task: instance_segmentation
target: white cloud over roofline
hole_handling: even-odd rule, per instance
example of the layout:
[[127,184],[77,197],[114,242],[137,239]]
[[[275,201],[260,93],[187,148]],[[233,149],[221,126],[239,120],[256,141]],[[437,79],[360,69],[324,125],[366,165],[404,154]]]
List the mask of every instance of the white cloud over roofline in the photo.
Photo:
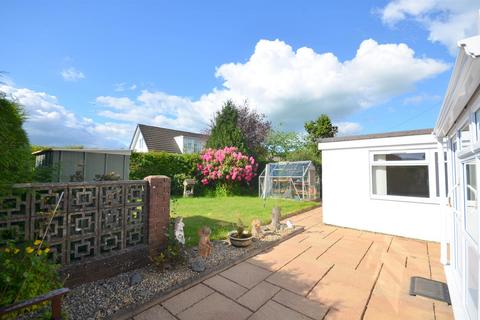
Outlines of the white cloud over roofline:
[[[312,48],[303,47],[296,50],[281,40],[259,40],[251,57],[245,63],[227,63],[217,67],[216,76],[224,81],[221,87],[213,90],[197,99],[170,95],[164,92],[144,90],[135,100],[123,97],[97,97],[97,104],[107,107],[99,113],[104,117],[123,121],[127,120],[192,130],[200,130],[206,126],[214,113],[219,109],[225,100],[232,99],[238,103],[248,100],[250,106],[265,114],[275,123],[283,123],[289,129],[301,129],[306,120],[310,120],[324,112],[336,119],[341,119],[353,113],[382,103],[394,97],[413,90],[417,83],[443,72],[450,66],[442,61],[421,57],[416,57],[414,51],[405,44],[380,44],[371,39],[362,42],[353,58],[342,62],[332,53],[317,53]],[[128,110],[121,107],[125,104],[129,104]]]
[[[267,115],[273,123],[282,123],[287,130],[301,130],[305,121],[314,119],[322,113],[329,114],[335,120],[341,120],[358,111],[377,105],[404,93],[412,91],[417,83],[437,75],[448,69],[450,65],[438,60],[415,56],[415,52],[405,44],[380,44],[370,38],[361,43],[353,58],[341,62],[332,52],[318,53],[306,46],[295,50],[285,42],[278,40],[259,40],[253,53],[246,62],[221,64],[216,71],[216,76],[223,80],[222,86],[214,89],[196,99],[173,95],[161,91],[143,90],[134,98],[123,96],[100,96],[95,99],[98,108],[98,115],[106,119],[102,121],[83,118],[59,103],[57,98],[46,93],[8,85],[0,85],[0,90],[17,99],[26,109],[29,116],[26,126],[33,143],[62,145],[69,144],[110,147],[128,144],[136,124],[142,123],[192,131],[200,131],[206,127],[215,113],[228,98],[238,103],[248,100],[250,106]],[[340,133],[351,134],[362,130],[359,123],[339,122]]]

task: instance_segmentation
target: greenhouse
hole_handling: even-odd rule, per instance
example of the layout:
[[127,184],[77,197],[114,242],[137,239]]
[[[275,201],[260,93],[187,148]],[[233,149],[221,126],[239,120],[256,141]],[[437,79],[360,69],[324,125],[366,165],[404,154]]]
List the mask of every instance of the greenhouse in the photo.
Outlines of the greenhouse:
[[311,161],[296,161],[294,162],[284,162],[268,163],[262,172],[259,178],[259,196],[263,198],[271,197],[304,200],[314,200],[319,198],[319,185],[318,178],[315,167]]

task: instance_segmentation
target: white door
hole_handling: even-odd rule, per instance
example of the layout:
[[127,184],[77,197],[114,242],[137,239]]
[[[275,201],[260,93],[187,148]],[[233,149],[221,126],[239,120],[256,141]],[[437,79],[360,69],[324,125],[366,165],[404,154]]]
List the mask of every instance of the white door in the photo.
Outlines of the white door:
[[465,260],[466,262],[464,284],[465,300],[467,311],[471,319],[478,319],[479,281],[479,257],[478,253],[479,233],[479,226],[480,222],[479,218],[478,193],[479,172],[480,167],[478,167],[479,159],[470,159],[462,163],[464,180],[464,188],[463,192],[464,200],[464,232],[462,232],[464,236]]

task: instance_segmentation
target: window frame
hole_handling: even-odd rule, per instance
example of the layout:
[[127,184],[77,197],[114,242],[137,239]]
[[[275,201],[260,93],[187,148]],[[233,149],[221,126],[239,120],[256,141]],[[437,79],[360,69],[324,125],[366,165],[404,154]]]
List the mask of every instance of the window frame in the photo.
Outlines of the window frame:
[[[369,179],[370,183],[369,190],[370,198],[373,200],[383,200],[407,202],[426,203],[431,203],[440,204],[440,197],[437,196],[437,189],[438,187],[436,182],[435,167],[435,155],[436,149],[397,149],[395,150],[371,150],[369,156]],[[428,170],[428,177],[429,197],[400,196],[394,195],[382,195],[374,194],[373,185],[373,168],[380,166],[427,166]],[[376,155],[396,154],[397,153],[425,153],[425,160],[375,160]]]

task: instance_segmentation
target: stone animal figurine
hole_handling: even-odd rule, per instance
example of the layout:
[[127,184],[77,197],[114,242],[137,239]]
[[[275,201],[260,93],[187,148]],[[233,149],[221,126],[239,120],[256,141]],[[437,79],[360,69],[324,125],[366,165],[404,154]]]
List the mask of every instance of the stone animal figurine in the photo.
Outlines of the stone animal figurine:
[[209,256],[211,252],[213,246],[209,238],[211,233],[210,227],[204,226],[203,227],[199,229],[198,234],[200,238],[199,240],[198,249],[199,255],[205,258]]
[[175,220],[174,230],[174,234],[176,239],[180,244],[185,245],[184,227],[183,218],[181,217],[176,217]]
[[251,233],[253,237],[257,238],[261,238],[262,234],[261,225],[261,223],[259,219],[253,219],[251,223]]

